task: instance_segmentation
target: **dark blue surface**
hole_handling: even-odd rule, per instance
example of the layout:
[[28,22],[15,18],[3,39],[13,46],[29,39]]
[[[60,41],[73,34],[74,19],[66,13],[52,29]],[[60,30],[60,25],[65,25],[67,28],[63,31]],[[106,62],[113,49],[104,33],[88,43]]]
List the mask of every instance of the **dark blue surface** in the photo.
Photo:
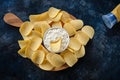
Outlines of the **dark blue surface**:
[[[0,0],[0,80],[120,80],[120,24],[118,24],[113,28],[111,30],[107,28],[106,27],[103,22],[101,18],[102,14],[106,14],[109,12],[119,3],[120,3],[120,0]],[[8,12],[12,12],[19,16],[23,21],[28,20],[29,15],[32,14],[41,13],[47,10],[52,6],[53,6],[67,11],[76,17],[83,20],[85,24],[87,24],[93,26],[96,32],[94,38],[90,40],[86,47],[86,53],[85,57],[81,58],[75,66],[71,68],[69,68],[63,71],[55,72],[50,72],[44,71],[40,69],[36,66],[29,60],[23,58],[17,54],[19,47],[17,43],[17,40],[22,39],[18,29],[11,27],[11,26],[4,23],[3,18],[4,14]]]

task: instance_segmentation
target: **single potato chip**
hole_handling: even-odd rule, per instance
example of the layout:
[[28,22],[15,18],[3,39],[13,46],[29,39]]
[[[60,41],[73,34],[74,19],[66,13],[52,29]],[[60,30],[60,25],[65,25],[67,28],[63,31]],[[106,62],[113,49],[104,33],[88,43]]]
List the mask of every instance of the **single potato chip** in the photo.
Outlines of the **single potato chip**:
[[26,46],[24,47],[19,50],[18,49],[18,54],[25,58],[26,58],[25,52],[26,48]]
[[73,27],[77,30],[81,29],[82,28],[84,24],[82,20],[76,19],[77,20],[71,20],[70,23],[70,25],[71,23]]
[[33,37],[31,40],[30,48],[34,51],[36,51],[40,46],[42,42],[42,39],[39,37]]
[[54,67],[54,66],[50,64],[46,59],[42,64],[39,64],[39,66],[41,69],[49,71],[53,69]]
[[81,31],[78,31],[76,35],[74,36],[82,45],[86,45],[89,40],[89,38],[86,34]]
[[63,58],[58,54],[53,54],[55,55],[51,56],[51,64],[56,67],[60,67],[65,64],[65,62]]
[[64,23],[68,23],[69,21],[73,20],[69,13],[68,13],[65,11],[61,11],[62,13],[61,21]]
[[85,47],[83,45],[80,50],[74,52],[76,57],[79,58],[83,57],[85,54]]
[[59,22],[54,22],[52,25],[52,27],[57,27],[62,28],[62,24],[59,20]]
[[29,44],[26,48],[25,52],[25,56],[30,59],[31,59],[31,57],[34,52],[29,46]]
[[66,63],[69,67],[71,67],[78,61],[77,57],[71,52],[69,51],[65,53],[64,52],[63,57]]
[[63,28],[68,32],[69,36],[73,36],[76,32],[75,28],[69,23],[65,23],[63,27]]
[[29,18],[31,22],[44,21],[48,20],[49,17],[48,12],[44,12],[44,13],[34,15],[30,15]]
[[26,36],[30,34],[34,26],[31,22],[26,21],[26,22],[23,23],[20,28],[20,32],[22,35]]
[[93,28],[90,26],[87,25],[83,27],[81,31],[84,32],[91,40],[93,38],[94,34],[95,33]]
[[51,41],[50,43],[50,47],[53,52],[58,52],[61,48],[62,42],[62,38],[60,38],[55,41]]
[[61,10],[53,7],[51,7],[50,9],[49,7],[48,14],[50,18],[54,18],[56,15],[57,17],[57,15],[60,11]]
[[34,52],[31,58],[32,61],[37,64],[42,64],[45,59],[45,55],[44,51],[36,50],[38,51]]
[[54,22],[56,22],[60,21],[62,16],[63,12],[59,12],[61,13],[57,13],[59,14],[54,18],[53,19]]
[[68,47],[69,47],[75,51],[78,51],[81,47],[81,43],[75,38],[70,38],[70,42]]
[[19,43],[20,48],[23,48],[31,41],[27,40],[18,40],[18,45]]

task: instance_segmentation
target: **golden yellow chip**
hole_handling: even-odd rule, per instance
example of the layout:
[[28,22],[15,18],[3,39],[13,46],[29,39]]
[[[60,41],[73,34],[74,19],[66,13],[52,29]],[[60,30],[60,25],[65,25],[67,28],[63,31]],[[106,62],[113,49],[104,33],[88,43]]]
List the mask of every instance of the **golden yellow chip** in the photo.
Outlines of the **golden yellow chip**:
[[42,33],[38,32],[40,31],[34,30],[32,32],[32,36],[36,36],[42,38],[43,38]]
[[82,45],[86,45],[89,40],[89,38],[86,34],[81,31],[77,31],[79,32],[75,35],[75,37]]
[[59,38],[55,41],[51,41],[50,43],[50,47],[53,52],[58,52],[61,48],[62,42],[62,38]]
[[62,16],[63,12],[59,12],[61,13],[57,13],[59,14],[54,18],[53,19],[54,22],[56,22],[60,21]]
[[70,52],[74,52],[74,50],[69,47],[66,49],[70,51]]
[[65,64],[65,62],[61,56],[57,54],[51,53],[50,53],[46,55],[46,58],[53,66],[58,67],[63,66],[61,65]]
[[18,41],[20,48],[22,48],[26,46],[30,41],[28,40],[18,40]]
[[75,52],[75,56],[78,58],[80,58],[84,56],[85,54],[85,47],[83,45],[80,50],[76,51]]
[[42,45],[40,45],[40,48],[39,46],[38,50],[42,50],[43,51],[47,54],[49,53],[47,49]]
[[31,59],[34,63],[38,64],[42,64],[45,58],[45,54],[44,51],[37,50],[37,51],[33,53]]
[[50,27],[50,25],[45,21],[41,21],[39,22],[35,22],[34,25],[34,30],[39,31],[40,32],[42,37],[44,36],[45,31],[49,29]]
[[29,46],[27,46],[25,52],[25,56],[30,59],[31,59],[31,57],[34,52]]
[[46,59],[42,64],[39,64],[39,67],[44,70],[47,70],[48,71],[53,69],[54,67],[54,66],[50,64]]
[[70,24],[72,24],[75,29],[78,30],[82,28],[84,24],[82,20],[76,19],[77,20],[72,20],[71,19]]
[[34,26],[31,22],[26,21],[26,22],[23,23],[20,28],[20,32],[22,35],[26,36],[30,34]]
[[30,48],[34,51],[36,51],[40,46],[42,42],[42,39],[39,37],[33,37],[31,40]]
[[26,48],[26,46],[24,47],[19,50],[18,49],[18,54],[25,58],[26,58],[25,52]]
[[57,27],[62,28],[62,24],[59,20],[59,22],[54,22],[52,25],[52,27]]
[[69,23],[65,23],[63,27],[63,28],[68,32],[69,36],[73,36],[76,32],[75,28]]
[[71,67],[79,60],[77,58],[72,52],[68,51],[69,52],[65,51],[67,52],[63,54],[63,57],[66,63],[69,67]]
[[62,13],[61,21],[64,23],[67,23],[72,20],[73,20],[70,15],[70,14],[65,11],[62,11],[63,15]]
[[74,50],[74,51],[78,51],[81,47],[81,43],[75,38],[70,38],[70,42],[68,47]]
[[44,12],[44,13],[34,15],[30,15],[29,18],[31,22],[44,21],[48,20],[49,17],[48,12]]
[[81,31],[84,32],[91,40],[93,38],[94,34],[95,33],[93,28],[90,26],[87,25],[83,27]]
[[61,10],[53,7],[51,7],[50,9],[49,7],[48,14],[50,18],[54,18],[56,15],[57,17],[57,15],[60,11]]

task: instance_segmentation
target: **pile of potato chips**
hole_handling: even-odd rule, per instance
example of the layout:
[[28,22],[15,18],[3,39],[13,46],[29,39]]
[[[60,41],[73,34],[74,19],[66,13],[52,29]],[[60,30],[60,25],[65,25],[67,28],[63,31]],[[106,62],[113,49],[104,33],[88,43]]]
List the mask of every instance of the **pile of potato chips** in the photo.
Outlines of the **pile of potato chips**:
[[[52,71],[56,70],[56,71],[64,69],[68,67],[72,67],[78,60],[80,58],[84,56],[85,54],[85,48],[84,46],[88,43],[89,39],[92,39],[94,35],[94,29],[90,26],[87,25],[83,26],[84,24],[82,20],[78,19],[77,19],[65,11],[60,10],[53,7],[52,6],[49,10],[43,13],[35,15],[30,15],[29,17],[30,21],[26,21],[22,24],[20,28],[20,32],[23,38],[23,40],[19,40],[18,42],[21,49],[18,52],[22,57],[27,58],[29,59],[43,70]],[[64,51],[60,53],[54,53],[50,52],[45,48],[43,44],[43,40],[44,34],[49,28],[56,27],[64,28],[68,33],[70,37],[70,42],[68,48]]]

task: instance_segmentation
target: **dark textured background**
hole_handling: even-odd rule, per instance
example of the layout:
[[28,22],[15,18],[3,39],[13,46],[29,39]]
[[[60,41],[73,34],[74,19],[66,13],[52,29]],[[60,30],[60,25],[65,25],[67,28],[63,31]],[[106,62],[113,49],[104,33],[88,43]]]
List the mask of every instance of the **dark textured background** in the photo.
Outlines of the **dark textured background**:
[[[0,80],[120,80],[120,24],[117,24],[114,28],[110,29],[106,28],[101,18],[102,15],[107,13],[111,11],[119,2],[120,4],[120,0],[0,0]],[[23,58],[17,54],[19,47],[17,43],[17,40],[22,39],[20,34],[17,28],[14,28],[4,23],[3,18],[4,14],[8,12],[12,12],[19,16],[23,21],[28,20],[28,15],[33,14],[41,13],[47,10],[52,6],[62,9],[67,11],[76,17],[83,20],[85,24],[92,25],[94,28],[96,33],[93,39],[89,41],[89,42],[86,47],[86,53],[85,57],[81,58],[75,66],[62,71],[56,72],[50,72],[44,71],[40,69],[36,66],[29,60]]]

